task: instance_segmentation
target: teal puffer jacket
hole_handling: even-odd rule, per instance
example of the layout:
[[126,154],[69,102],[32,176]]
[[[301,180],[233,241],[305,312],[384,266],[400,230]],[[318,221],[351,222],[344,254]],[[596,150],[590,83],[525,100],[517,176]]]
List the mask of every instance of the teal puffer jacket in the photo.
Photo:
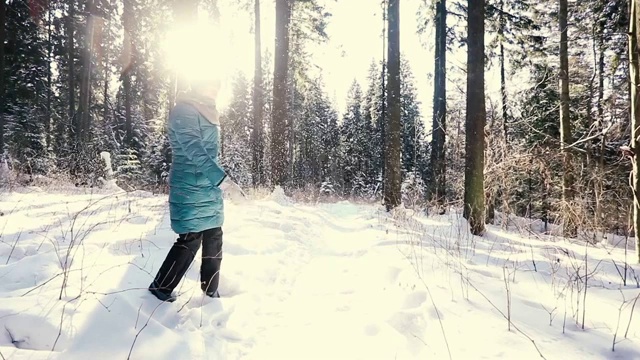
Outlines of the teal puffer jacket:
[[184,102],[178,104],[173,108],[169,117],[168,135],[172,151],[172,163],[169,178],[169,199],[171,227],[178,234],[203,231],[212,228],[221,227],[224,221],[224,208],[222,190],[218,187],[227,176],[218,163],[219,140],[220,136],[219,126],[211,123],[193,106]]

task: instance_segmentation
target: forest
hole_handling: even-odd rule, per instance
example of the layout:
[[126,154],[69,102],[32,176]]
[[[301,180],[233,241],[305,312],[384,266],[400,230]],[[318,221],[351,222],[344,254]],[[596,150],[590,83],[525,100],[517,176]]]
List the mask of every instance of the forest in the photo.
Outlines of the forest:
[[640,162],[640,0],[0,0],[0,271],[0,359],[555,359],[640,359]]
[[[400,33],[400,7],[411,0],[370,0],[367,10],[379,13],[379,53],[383,58],[358,65],[369,70],[365,83],[354,80],[348,93],[338,95],[346,106],[338,108],[319,71],[311,71],[314,61],[310,48],[326,45],[332,17],[329,3],[343,4],[350,0],[181,0],[10,0],[0,2],[0,130],[1,178],[4,184],[30,185],[62,180],[81,186],[100,186],[113,179],[124,190],[146,189],[164,193],[172,156],[164,125],[177,96],[187,85],[188,77],[171,65],[161,45],[177,24],[190,24],[203,17],[212,27],[224,22],[225,9],[233,8],[251,18],[253,73],[233,73],[228,104],[220,108],[222,133],[221,164],[245,190],[280,187],[298,199],[320,201],[347,200],[382,203],[389,210],[402,206],[443,214],[452,207],[463,208],[473,234],[483,234],[485,224],[508,224],[512,215],[542,221],[546,232],[561,224],[563,235],[598,243],[607,233],[632,238],[640,223],[640,176],[635,154],[639,145],[638,64],[638,11],[634,0],[533,1],[529,0],[417,0],[416,31],[434,56],[422,59],[420,67],[409,65]],[[268,7],[275,15],[269,47],[265,46],[265,11]],[[431,87],[431,96],[418,92],[415,82],[423,77]],[[200,47],[215,46],[215,36],[204,35]]]

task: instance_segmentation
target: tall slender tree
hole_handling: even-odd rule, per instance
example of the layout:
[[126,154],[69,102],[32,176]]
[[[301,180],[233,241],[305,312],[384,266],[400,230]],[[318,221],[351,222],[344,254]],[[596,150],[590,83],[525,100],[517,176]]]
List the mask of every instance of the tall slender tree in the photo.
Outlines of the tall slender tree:
[[435,48],[434,83],[433,111],[432,128],[431,171],[431,187],[430,196],[439,206],[443,206],[446,190],[446,168],[445,145],[446,123],[446,64],[447,42],[447,28],[446,19],[447,15],[446,4],[446,0],[438,0],[436,4],[436,14],[435,25],[436,29],[435,40]]
[[53,40],[52,36],[53,32],[53,10],[51,6],[47,6],[47,83],[47,87],[46,91],[47,95],[45,127],[46,133],[46,146],[48,151],[52,150],[53,133],[52,110],[53,77],[52,68],[54,64],[53,51]]
[[67,77],[68,85],[67,83],[68,99],[68,120],[72,125],[72,129],[74,136],[74,138],[79,135],[80,130],[78,120],[76,116],[75,99],[76,94],[75,87],[76,87],[75,80],[75,22],[76,0],[68,0],[68,12],[66,20],[67,46],[67,58],[68,72]]
[[559,71],[560,87],[560,122],[561,150],[563,157],[563,178],[562,195],[564,219],[564,235],[572,237],[576,236],[577,231],[573,216],[571,216],[571,210],[570,205],[573,200],[574,194],[574,181],[571,168],[572,160],[571,150],[569,147],[572,141],[572,133],[569,107],[570,103],[569,84],[568,43],[568,0],[559,0],[560,7],[559,12],[560,48],[560,67]]
[[132,106],[132,90],[131,81],[133,69],[135,62],[135,52],[133,30],[133,5],[132,0],[123,0],[123,12],[122,17],[124,32],[124,47],[126,55],[123,57],[125,61],[122,71],[122,79],[124,95],[125,109],[125,143],[127,147],[131,147],[133,143]]
[[292,4],[291,0],[276,0],[275,43],[274,73],[273,86],[273,108],[271,132],[271,161],[273,184],[277,186],[284,186],[286,180],[288,167],[287,136],[288,111],[287,110],[287,79],[289,63],[289,27],[291,19],[291,12]]
[[380,75],[380,102],[381,108],[379,120],[379,132],[380,137],[379,141],[380,145],[379,149],[380,155],[380,162],[382,181],[382,189],[383,193],[386,185],[385,175],[386,161],[386,146],[386,136],[388,129],[388,121],[387,90],[388,85],[386,80],[388,68],[387,60],[388,58],[388,48],[387,44],[388,40],[388,22],[389,0],[382,0],[382,18],[383,22],[382,37],[383,41],[382,46],[382,69]]
[[505,44],[506,17],[504,13],[504,0],[500,0],[500,9],[498,29],[499,43],[499,52],[500,74],[500,89],[501,99],[502,121],[503,140],[505,145],[508,144],[508,113],[507,96],[506,77]]
[[79,128],[80,132],[78,138],[84,147],[90,138],[91,124],[90,107],[92,83],[91,82],[94,33],[95,13],[96,13],[95,0],[87,0],[85,8],[86,15],[85,40],[82,55],[82,67],[80,87],[79,120]]
[[402,180],[401,169],[401,89],[400,66],[400,0],[389,0],[388,13],[388,81],[387,102],[389,110],[389,119],[385,141],[385,171],[384,202],[388,211],[393,209],[401,204],[401,184]]
[[486,119],[484,84],[484,40],[485,30],[484,26],[485,0],[468,0],[468,34],[467,87],[467,108],[465,128],[466,132],[465,155],[464,206],[463,215],[469,222],[471,232],[475,235],[480,235],[484,233],[484,204],[485,200],[484,189],[484,158],[485,136],[484,131]]
[[638,0],[631,0],[629,52],[630,56],[630,69],[631,81],[630,85],[631,93],[631,140],[630,142],[632,153],[631,159],[633,168],[632,173],[633,207],[633,222],[636,240],[636,254],[638,263],[640,263],[640,164],[638,158],[640,155],[640,92],[638,88],[640,85],[640,8],[638,4]]
[[252,153],[253,159],[253,187],[264,184],[264,165],[263,161],[264,155],[264,128],[263,121],[264,107],[262,61],[261,36],[260,0],[254,0],[254,57],[255,61],[253,95],[253,130],[251,134]]
[[6,22],[6,6],[5,1],[0,1],[0,22],[1,26],[0,31],[0,168],[4,160],[5,150],[5,138],[4,134],[5,126],[5,77],[5,40],[6,36],[5,32]]

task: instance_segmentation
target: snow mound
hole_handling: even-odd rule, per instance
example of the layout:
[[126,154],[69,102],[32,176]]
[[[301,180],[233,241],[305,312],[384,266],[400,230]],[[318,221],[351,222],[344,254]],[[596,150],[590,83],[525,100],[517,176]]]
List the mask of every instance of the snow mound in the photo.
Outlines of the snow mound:
[[110,192],[118,193],[126,191],[117,185],[117,181],[115,179],[109,180],[105,180],[104,178],[100,177],[98,180],[102,189],[107,191]]
[[268,200],[273,201],[281,205],[288,205],[292,203],[292,200],[285,194],[283,189],[279,186],[276,186],[274,190],[267,199]]
[[17,314],[19,315],[9,316],[2,321],[8,338],[12,345],[19,349],[49,351],[54,350],[59,351],[64,350],[68,342],[68,337],[63,328],[61,332],[59,326],[53,323],[54,317],[49,318],[27,314]]

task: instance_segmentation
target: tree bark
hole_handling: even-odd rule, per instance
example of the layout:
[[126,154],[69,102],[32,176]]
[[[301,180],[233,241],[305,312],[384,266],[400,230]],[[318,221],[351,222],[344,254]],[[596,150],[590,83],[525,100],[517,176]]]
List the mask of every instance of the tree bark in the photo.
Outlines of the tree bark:
[[385,173],[384,202],[388,212],[401,204],[401,92],[400,67],[400,0],[389,0],[388,13],[388,82],[387,100],[389,111],[388,131],[385,138]]
[[446,163],[445,150],[446,128],[446,61],[447,47],[446,0],[438,0],[436,4],[436,19],[435,24],[436,30],[435,51],[433,112],[432,127],[433,131],[432,140],[431,165],[432,176],[431,177],[433,182],[432,187],[431,199],[436,201],[436,204],[441,208],[444,204],[446,193]]
[[[108,48],[107,37],[103,35],[103,42],[102,46],[103,50],[103,64],[104,76],[103,99],[103,124],[106,125],[109,117],[109,109],[108,105],[109,99],[109,89],[110,73],[109,52]],[[112,17],[111,13],[113,8],[113,0],[110,1],[110,6],[107,12],[107,25],[104,31],[109,33],[111,26]]]
[[124,39],[129,42],[128,46],[129,52],[129,56],[127,57],[128,63],[123,64],[123,71],[122,75],[125,107],[125,143],[128,148],[132,148],[133,142],[132,109],[131,110],[132,102],[131,74],[135,61],[135,50],[132,33],[133,29],[133,7],[132,0],[123,0],[123,26],[125,33]]
[[85,41],[85,45],[82,60],[82,69],[80,89],[80,102],[79,106],[80,120],[80,134],[79,139],[84,147],[90,138],[91,121],[90,112],[91,86],[92,61],[94,32],[95,0],[87,0],[86,8],[87,14]]
[[288,165],[288,155],[286,147],[287,133],[287,120],[288,116],[287,105],[287,78],[289,63],[289,29],[291,17],[291,7],[292,5],[290,0],[276,0],[276,30],[273,89],[273,104],[272,125],[271,148],[272,181],[274,185],[283,187],[286,181]]
[[503,10],[504,6],[504,0],[501,0],[500,5],[500,15],[499,19],[500,23],[499,33],[500,39],[500,53],[499,57],[500,65],[501,93],[502,119],[503,135],[504,145],[507,146],[508,144],[508,116],[507,93],[506,85],[505,64],[504,36],[504,32],[506,27],[506,21]]
[[604,94],[604,78],[605,56],[605,52],[606,50],[604,46],[604,26],[602,26],[598,41],[599,52],[598,63],[598,84],[599,88],[598,88],[597,111],[598,117],[597,121],[603,122],[604,114],[603,102]]
[[565,236],[574,238],[577,234],[577,229],[571,209],[571,204],[574,198],[574,181],[571,168],[572,162],[572,155],[569,146],[572,141],[572,132],[569,114],[569,105],[570,101],[569,86],[568,45],[568,5],[567,0],[560,0],[559,22],[560,38],[560,112],[561,150],[563,157],[563,186],[562,190],[564,223],[563,230]]
[[0,2],[0,22],[2,27],[0,29],[0,168],[2,167],[5,153],[5,138],[4,140],[5,120],[4,116],[5,108],[5,50],[4,46],[6,35],[5,31],[6,23],[6,5],[4,0]]
[[264,152],[264,147],[263,104],[263,83],[262,64],[261,41],[260,0],[254,0],[254,34],[255,38],[254,45],[254,56],[255,60],[253,98],[253,130],[251,134],[251,139],[253,154],[253,183],[254,187],[264,184],[264,168],[263,164]]
[[387,115],[388,111],[387,104],[387,83],[386,79],[388,68],[387,70],[388,49],[387,45],[388,39],[387,31],[388,32],[388,0],[382,0],[382,12],[383,26],[382,37],[383,41],[382,48],[382,59],[380,99],[381,106],[381,110],[379,123],[380,125],[380,148],[378,149],[380,156],[382,187],[383,196],[384,196],[386,184],[386,160],[385,153],[386,135],[388,132],[388,126]]
[[[52,15],[53,9],[47,7],[46,12],[47,10],[47,91],[46,120],[45,128],[46,134],[46,148],[47,152],[52,150],[53,133],[52,122],[52,93],[53,89],[52,76],[53,54],[52,29],[52,23],[53,19]],[[1,38],[0,42],[3,43]],[[0,96],[4,96],[1,93]]]
[[640,85],[640,56],[639,31],[640,8],[638,7],[637,0],[632,0],[631,5],[631,9],[629,49],[630,56],[631,120],[631,139],[630,143],[633,154],[632,161],[633,170],[632,174],[633,208],[633,219],[634,231],[636,239],[636,260],[640,264],[640,200],[639,196],[640,188],[640,165],[638,161],[638,156],[640,156],[640,92],[637,90]]
[[469,222],[471,232],[475,235],[482,235],[485,229],[484,222],[485,201],[484,186],[484,161],[485,135],[484,131],[486,119],[484,84],[484,20],[485,0],[468,0],[468,50],[467,73],[467,111],[466,115],[465,172],[464,209],[463,215]]
[[71,128],[73,135],[74,142],[77,142],[80,131],[78,120],[76,116],[75,101],[75,39],[75,0],[69,0],[68,4],[69,8],[69,12],[67,18],[67,45],[68,67],[68,100],[69,104],[68,111],[68,118],[71,123]]

